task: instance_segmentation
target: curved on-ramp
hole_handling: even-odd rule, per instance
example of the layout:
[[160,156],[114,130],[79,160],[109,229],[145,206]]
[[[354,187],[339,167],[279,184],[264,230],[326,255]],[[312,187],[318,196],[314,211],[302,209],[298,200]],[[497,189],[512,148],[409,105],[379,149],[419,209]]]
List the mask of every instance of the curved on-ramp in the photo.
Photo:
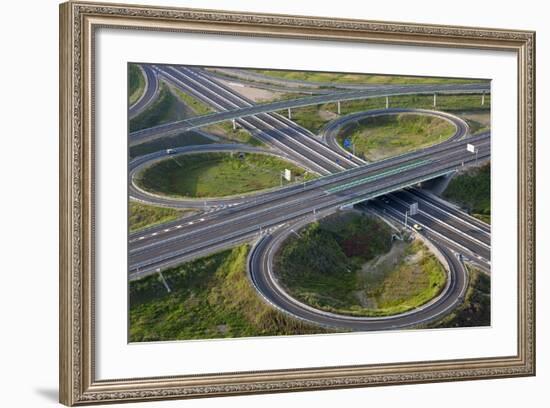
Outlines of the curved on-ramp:
[[490,87],[486,84],[477,84],[455,85],[423,85],[382,87],[375,89],[362,89],[336,92],[328,94],[278,101],[232,109],[163,124],[130,133],[130,144],[134,145],[159,138],[221,122],[260,114],[313,105],[317,105],[331,102],[346,101],[384,97],[390,97],[404,95],[447,94],[478,94],[490,92]]
[[[129,189],[130,197],[138,201],[160,206],[175,208],[201,208],[218,207],[226,205],[237,205],[252,197],[258,201],[266,198],[275,191],[280,192],[279,188],[265,190],[258,192],[223,198],[189,199],[162,196],[148,192],[138,187],[135,182],[135,175],[140,171],[156,162],[169,157],[174,157],[181,154],[188,154],[214,152],[225,152],[238,151],[274,155],[291,162],[298,166],[304,167],[282,152],[240,144],[210,144],[206,145],[195,145],[171,149],[172,153],[162,150],[146,155],[138,157],[130,162],[129,171]],[[404,113],[412,113],[432,115],[448,121],[455,126],[456,132],[444,142],[457,141],[468,134],[468,124],[459,117],[443,112],[420,109],[396,109],[366,111],[350,114],[331,122],[322,130],[322,135],[326,143],[334,149],[339,149],[347,155],[352,155],[337,143],[336,136],[340,128],[351,122],[374,116]],[[364,160],[358,159],[367,164]],[[293,188],[290,185],[287,189]]]
[[216,198],[179,198],[160,195],[149,192],[139,187],[135,181],[136,175],[142,170],[150,166],[159,161],[182,155],[206,153],[220,153],[239,152],[256,153],[275,156],[290,162],[299,167],[303,166],[281,152],[242,144],[207,144],[205,145],[195,145],[164,150],[159,151],[146,155],[138,157],[129,163],[129,194],[132,199],[152,205],[174,208],[205,208],[226,206],[239,204],[246,200],[254,199],[258,200],[274,192],[280,191],[280,187],[276,187],[233,196]]
[[134,118],[146,109],[158,95],[159,87],[159,83],[156,72],[154,71],[152,67],[146,64],[138,65],[138,66],[144,76],[145,80],[145,85],[143,93],[137,101],[129,107],[129,117]]
[[[283,312],[295,317],[321,326],[362,331],[395,329],[411,327],[432,321],[452,310],[461,300],[464,295],[467,284],[467,274],[463,264],[453,254],[444,243],[432,238],[431,242],[441,256],[446,261],[448,272],[448,284],[439,296],[417,309],[397,315],[385,317],[364,317],[340,315],[316,309],[302,303],[291,297],[278,283],[272,267],[274,254],[287,236],[297,229],[313,220],[306,218],[292,224],[276,228],[271,234],[263,236],[252,248],[248,262],[249,276],[255,288],[265,301]],[[339,126],[347,120],[357,120],[359,116],[371,115],[395,114],[406,112],[422,113],[442,117],[455,125],[456,133],[449,140],[457,140],[468,134],[468,125],[457,117],[445,113],[423,110],[392,109],[390,113],[386,110],[362,112],[346,116],[343,121],[339,121]],[[137,189],[132,181],[130,191],[138,197],[133,197],[159,205],[186,207],[204,207],[204,200],[181,200],[155,196]],[[203,145],[174,149],[173,154],[185,154],[214,151],[249,151],[273,154],[272,152],[246,145]],[[166,150],[137,158],[132,162],[130,175],[132,179],[138,170],[170,155]],[[234,203],[238,200],[243,202],[251,196],[211,200],[208,205]],[[261,196],[269,197],[269,193],[250,195],[255,199]]]
[[[455,115],[445,112],[425,109],[405,108],[391,108],[387,109],[380,109],[356,112],[346,115],[331,121],[320,131],[319,135],[325,143],[332,148],[340,151],[351,156],[351,153],[338,143],[337,136],[341,129],[349,124],[369,118],[389,115],[408,114],[428,115],[439,118],[448,122],[455,127],[455,133],[442,142],[436,142],[436,144],[458,140],[468,135],[469,127],[465,120]],[[367,163],[364,159],[357,157],[357,159]]]
[[401,329],[420,325],[436,320],[451,311],[463,299],[468,281],[465,266],[442,243],[430,241],[446,262],[446,268],[448,273],[446,286],[438,296],[425,304],[415,309],[396,315],[380,317],[366,317],[337,314],[314,308],[295,299],[280,285],[273,270],[273,259],[277,250],[289,236],[312,220],[307,219],[278,229],[268,235],[263,236],[253,247],[249,255],[247,265],[249,277],[252,283],[266,303],[295,318],[324,327],[344,329],[354,331],[367,331]]

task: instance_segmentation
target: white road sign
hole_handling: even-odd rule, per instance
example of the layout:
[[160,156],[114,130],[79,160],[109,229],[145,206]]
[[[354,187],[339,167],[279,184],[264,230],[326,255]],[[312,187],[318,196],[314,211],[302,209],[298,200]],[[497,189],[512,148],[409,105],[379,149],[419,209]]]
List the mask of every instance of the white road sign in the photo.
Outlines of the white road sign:
[[291,181],[291,170],[287,169],[285,169],[284,173],[284,177],[287,181]]
[[474,145],[470,144],[467,144],[467,151],[473,153],[475,153],[475,149],[476,150]]
[[410,203],[410,207],[409,211],[411,216],[413,216],[417,214],[418,212],[418,202],[416,202],[411,204]]

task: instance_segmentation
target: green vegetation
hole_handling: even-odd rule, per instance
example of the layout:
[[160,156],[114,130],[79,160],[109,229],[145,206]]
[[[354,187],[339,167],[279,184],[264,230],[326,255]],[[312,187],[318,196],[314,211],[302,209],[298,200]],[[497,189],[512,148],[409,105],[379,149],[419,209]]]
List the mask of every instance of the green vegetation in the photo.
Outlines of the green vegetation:
[[129,150],[130,158],[132,159],[136,157],[144,155],[158,151],[177,147],[181,147],[195,145],[201,145],[215,143],[215,140],[210,139],[198,133],[191,131],[187,131],[173,136],[165,137],[131,146]]
[[205,131],[206,130],[214,134],[227,139],[232,142],[249,144],[255,146],[263,146],[263,143],[259,140],[253,137],[248,131],[238,128],[234,130],[232,123],[233,122],[227,121],[205,127]]
[[134,64],[128,64],[128,71],[129,79],[128,88],[129,102],[132,106],[140,98],[143,93],[145,89],[145,78],[141,70],[138,65]]
[[464,119],[467,123],[470,129],[470,133],[473,135],[477,135],[486,132],[490,130],[490,112],[485,112],[483,111],[479,112],[473,111],[471,112],[454,112],[458,115]]
[[490,295],[491,291],[490,287],[491,281],[490,277],[473,267],[468,267],[469,273],[469,282],[467,291],[465,297],[464,303],[451,313],[440,320],[428,325],[428,327],[437,328],[466,327],[489,326],[491,321]]
[[[205,127],[205,130],[233,142],[249,144],[256,146],[260,146],[264,144],[253,137],[248,131],[241,129],[233,129],[233,125],[231,121],[227,121]],[[201,101],[190,95],[183,92],[176,88],[172,88],[180,100],[186,105],[193,110],[197,116],[210,114],[215,112],[213,109]]]
[[446,275],[443,267],[421,242],[406,243],[400,242],[392,245],[391,231],[387,225],[375,218],[355,213],[336,214],[301,230],[300,237],[290,237],[281,248],[276,256],[275,267],[281,282],[292,296],[314,307],[336,313],[369,316],[384,316],[405,312],[423,304],[439,294],[445,284]]
[[[483,106],[481,104],[481,95],[438,95],[437,100],[437,107],[433,108],[433,95],[403,95],[389,98],[389,104],[390,108],[413,108],[432,109],[460,114],[477,113],[488,113],[490,110],[490,95],[485,95],[485,102]],[[292,109],[292,117],[295,122],[315,133],[317,133],[330,121],[337,117],[337,107],[336,103],[327,103],[325,104],[301,107]],[[385,97],[341,102],[341,115],[346,115],[352,113],[376,109],[383,109],[387,106]],[[286,115],[287,111],[280,111],[281,114]]]
[[365,74],[335,73],[300,71],[259,70],[251,70],[264,75],[281,79],[292,80],[318,82],[323,82],[330,86],[331,83],[346,84],[451,84],[474,83],[484,82],[484,80],[429,77],[415,77]]
[[182,119],[188,117],[188,109],[186,110],[184,105],[176,98],[165,83],[161,83],[161,86],[158,98],[143,112],[136,117],[131,119],[129,124],[130,132],[136,131],[169,122]]
[[210,114],[215,112],[214,110],[204,103],[198,99],[182,91],[177,88],[173,87],[172,89],[180,100],[184,103],[190,108],[192,109],[196,116],[200,116]]
[[443,266],[421,241],[414,241],[410,244],[396,243],[393,249],[394,254],[398,261],[396,262],[394,257],[383,257],[376,261],[371,261],[366,269],[363,269],[361,287],[365,288],[366,303],[369,307],[373,307],[377,310],[379,315],[388,315],[400,313],[413,309],[427,302],[437,296],[445,286],[446,280],[446,274]]
[[489,224],[491,220],[491,183],[490,179],[491,175],[490,163],[483,166],[469,169],[467,171],[452,178],[449,184],[443,193],[443,197],[458,204],[466,209],[474,216]]
[[178,210],[169,208],[146,205],[138,202],[130,201],[129,206],[129,228],[131,232],[133,232],[148,227],[171,221],[192,213],[194,210]]
[[278,186],[281,180],[281,172],[289,168],[294,176],[310,178],[312,175],[306,174],[304,170],[279,158],[270,155],[251,153],[203,153],[198,154],[175,156],[155,163],[137,175],[136,182],[142,188],[151,192],[170,196],[191,197],[218,197],[236,195]]
[[139,280],[130,282],[130,342],[223,338],[268,335],[288,335],[324,333],[329,331],[296,320],[272,308],[262,301],[253,288],[247,276],[246,265],[248,246],[244,245],[189,262],[163,272],[164,277],[172,292],[167,292],[158,275],[151,275]]
[[478,135],[485,132],[490,130],[490,126],[478,121],[470,119],[465,119],[470,129],[471,136],[472,135]]
[[[191,117],[210,114],[214,112],[208,105],[190,95],[185,93],[174,87],[161,83],[161,87],[158,98],[154,103],[138,116],[130,120],[129,127],[131,132],[178,120],[186,119]],[[249,132],[242,129],[233,130],[232,123],[230,121],[204,127],[206,131],[232,142],[245,143],[258,146],[263,144],[252,136]],[[153,151],[151,146],[156,146],[156,142],[150,142],[147,147],[137,147],[129,154],[133,157]],[[185,143],[181,134],[177,136],[169,138],[171,143],[161,142],[165,145],[171,144],[177,140],[182,141],[187,145],[192,143]],[[183,146],[180,144],[170,147]],[[193,139],[197,140],[196,133]]]
[[445,140],[454,134],[456,128],[447,121],[437,117],[413,114],[399,114],[372,117],[345,126],[339,133],[337,137],[339,143],[343,145],[345,139],[349,139],[354,146],[355,154],[369,161],[374,161],[401,154]]
[[[302,107],[294,108],[291,111],[291,117],[294,122],[316,134],[322,129],[325,124],[338,117],[335,106],[333,110],[328,110],[326,105],[311,105]],[[289,111],[286,110],[277,112],[287,118],[288,112]]]

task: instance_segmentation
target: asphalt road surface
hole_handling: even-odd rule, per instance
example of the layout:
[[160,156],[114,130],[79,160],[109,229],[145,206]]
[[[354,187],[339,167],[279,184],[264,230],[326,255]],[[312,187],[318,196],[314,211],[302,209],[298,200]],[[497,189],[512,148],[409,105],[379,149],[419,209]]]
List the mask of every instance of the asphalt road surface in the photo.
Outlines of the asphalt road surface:
[[[381,110],[348,115],[330,124],[323,134],[327,144],[321,142],[317,136],[273,111],[289,107],[394,94],[448,92],[488,92],[488,85],[406,86],[380,87],[365,96],[364,89],[257,106],[199,68],[156,66],[157,75],[214,108],[218,113],[197,118],[195,123],[183,121],[149,129],[130,135],[132,142],[144,140],[152,135],[161,137],[172,132],[234,118],[237,125],[249,131],[256,137],[280,151],[282,155],[323,176],[316,180],[247,197],[237,197],[226,201],[209,203],[213,210],[131,234],[129,241],[129,279],[136,279],[166,267],[246,241],[258,236],[262,237],[253,248],[249,260],[249,273],[259,293],[272,305],[294,316],[321,325],[359,330],[375,330],[405,327],[431,321],[449,310],[462,300],[466,283],[466,273],[462,262],[464,254],[487,270],[490,266],[490,227],[435,198],[415,190],[399,191],[404,188],[441,175],[490,157],[490,134],[484,134],[463,140],[468,134],[468,124],[454,116],[438,112],[417,109],[417,113],[439,116],[453,123],[457,132],[446,142],[369,165],[334,144],[335,131],[350,120],[357,120],[364,116],[403,113],[403,110]],[[449,271],[449,284],[438,298],[411,312],[386,318],[362,318],[328,314],[297,302],[281,290],[271,272],[273,250],[293,227],[342,207],[364,202],[372,199],[370,206],[385,216],[401,223],[414,223],[423,226],[422,234],[431,241],[446,260]],[[131,168],[132,175],[140,168],[162,158],[168,153],[159,152],[133,161]],[[162,205],[175,206],[164,198],[144,194],[133,186],[131,192],[137,199]],[[413,202],[418,202],[420,211],[405,221],[405,213]],[[466,143],[474,144],[478,150],[477,157],[466,151]],[[194,150],[179,149],[171,154],[186,154]]]
[[[183,132],[201,127],[234,119],[245,128],[251,127],[243,119],[263,113],[279,116],[270,112],[285,110],[292,108],[314,105],[332,102],[405,95],[440,94],[457,94],[490,92],[490,86],[486,84],[436,85],[405,85],[378,87],[374,89],[363,89],[351,91],[343,91],[327,94],[262,104],[254,104],[241,96],[236,96],[235,92],[218,81],[208,76],[206,71],[195,68],[160,66],[156,68],[164,79],[182,88],[204,102],[214,107],[218,112],[216,113],[164,124],[130,133],[130,141],[132,145]],[[296,126],[293,122],[285,121],[287,125]],[[204,88],[208,88],[213,93],[208,93]]]
[[429,323],[451,310],[462,301],[467,285],[467,273],[462,262],[445,246],[434,240],[434,245],[446,261],[448,272],[447,285],[439,296],[422,306],[405,313],[384,317],[362,317],[331,313],[311,307],[293,298],[278,284],[277,279],[272,270],[274,256],[278,248],[291,233],[310,220],[295,224],[283,229],[279,229],[268,235],[263,236],[257,245],[255,245],[248,259],[248,270],[253,284],[264,299],[273,306],[285,313],[305,321],[319,325],[334,328],[340,328],[357,331],[387,330],[404,328]]
[[129,107],[129,117],[131,118],[135,117],[145,110],[152,102],[157,97],[159,89],[159,83],[156,72],[150,65],[144,64],[139,66],[140,70],[143,72],[145,80],[145,88],[143,93],[137,101],[133,105]]
[[[153,271],[157,268],[176,264],[196,252],[201,253],[209,248],[213,250],[254,235],[261,231],[308,215],[315,211],[319,211],[357,203],[385,194],[452,171],[475,160],[465,148],[467,141],[461,140],[440,146],[436,146],[404,156],[389,159],[366,166],[357,167],[350,170],[315,180],[301,190],[290,193],[282,191],[280,195],[258,203],[251,202],[211,214],[202,221],[188,225],[177,225],[173,228],[166,227],[161,231],[157,229],[140,236],[130,239],[130,275]],[[488,157],[490,153],[490,139],[488,134],[468,139],[469,143],[476,143],[479,149],[478,158]]]
[[[180,155],[221,152],[256,153],[275,156],[290,161],[292,160],[276,150],[268,150],[263,148],[242,144],[207,144],[205,145],[194,145],[163,150],[138,157],[129,162],[129,194],[131,199],[142,202],[158,206],[174,208],[194,208],[208,210],[240,204],[248,199],[253,195],[255,200],[273,194],[280,194],[279,187],[249,194],[234,196],[223,198],[206,198],[202,199],[192,198],[180,198],[154,194],[144,190],[139,187],[136,182],[136,178],[141,171],[157,162],[167,159],[177,159]],[[299,163],[294,163],[299,166]]]
[[460,139],[468,136],[469,127],[465,121],[457,116],[444,112],[423,109],[401,108],[392,108],[388,109],[379,109],[352,113],[341,117],[331,121],[321,130],[319,135],[324,142],[334,150],[339,150],[349,155],[351,153],[344,149],[338,142],[337,137],[342,128],[350,124],[374,117],[390,115],[411,114],[425,115],[439,118],[450,123],[455,127],[455,131],[451,137],[446,140],[447,142]]

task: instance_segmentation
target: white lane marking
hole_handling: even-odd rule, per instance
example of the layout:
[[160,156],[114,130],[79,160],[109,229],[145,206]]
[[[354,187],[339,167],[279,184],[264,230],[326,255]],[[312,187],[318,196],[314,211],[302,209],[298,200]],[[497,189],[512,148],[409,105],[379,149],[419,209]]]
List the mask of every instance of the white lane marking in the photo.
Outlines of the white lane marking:
[[[440,224],[446,228],[471,241],[473,241],[482,246],[490,250],[490,245],[489,245],[482,241],[464,232],[458,228],[445,221],[434,216],[420,209],[419,208],[418,212],[427,218],[435,221]],[[392,193],[389,194],[394,200],[404,206],[408,206],[407,202],[397,197]]]
[[[225,95],[217,94],[202,83],[191,77],[192,76],[197,76],[199,75],[185,68],[187,74],[179,70],[175,70],[196,84],[207,92],[216,94],[217,97],[232,105],[236,108],[240,108],[241,107],[227,97],[227,93],[240,100],[248,106],[252,106],[252,105],[237,95],[224,90]],[[277,133],[290,138],[295,143],[310,151],[322,160],[325,158],[322,155],[303,143],[297,140],[291,136],[272,126],[259,117],[261,113],[257,115],[253,115],[254,118],[262,123],[269,128],[273,130]],[[181,80],[164,70],[163,73],[170,77],[187,89],[194,90]],[[229,110],[205,95],[204,90],[201,94],[203,98],[208,100],[222,111]],[[265,134],[265,130],[259,128],[241,117],[240,121]],[[306,157],[294,149],[294,153],[302,157],[307,161],[314,164],[314,166],[319,166],[317,162]],[[268,137],[271,142],[282,145],[288,148],[288,146],[277,139],[272,137]],[[331,163],[334,165],[341,168],[343,170],[345,168],[337,163]],[[212,82],[208,77],[201,75],[207,82]],[[281,123],[280,119],[270,116],[271,117]],[[222,89],[219,85],[212,83],[216,87]]]
[[[404,193],[410,197],[417,200],[417,201],[421,201],[427,205],[463,223],[468,225],[482,233],[487,235],[491,234],[481,228],[477,225],[473,224],[467,219],[464,217],[459,217],[449,212],[442,206],[447,203],[441,202],[441,207],[431,202],[424,198],[419,194],[404,190]],[[436,198],[430,197],[435,201],[437,202]],[[470,217],[465,212],[465,216]]]
[[[194,80],[191,76],[195,76],[199,79],[205,80],[215,87],[219,89],[224,96],[219,95],[220,91],[216,94],[220,97],[238,108],[238,106],[229,99],[227,95],[231,97],[236,98],[246,105],[251,106],[251,104],[239,95],[229,91],[219,85],[207,75],[192,70],[188,68],[183,69],[188,73],[187,77],[204,89],[210,92],[216,93],[202,83],[198,80]],[[254,116],[256,119],[262,122],[270,128],[279,133],[284,134],[282,131],[266,122],[259,116],[264,115],[287,127],[285,129],[295,134],[307,137],[308,136],[304,131],[300,131],[289,125],[274,112],[269,113],[260,113]],[[326,159],[323,155],[313,149],[303,142],[292,138],[292,140],[322,159]],[[326,146],[319,144],[318,146],[328,152],[334,154],[335,152]],[[340,165],[338,160],[334,161],[329,159],[333,165],[337,166],[343,170],[344,167]],[[353,162],[337,152],[335,153],[350,164],[354,164]],[[286,135],[292,137],[288,132]]]
[[[285,205],[295,204],[303,200],[303,198],[299,198],[279,204],[276,204],[275,207],[264,209],[260,209],[237,217],[233,219],[222,221],[216,227],[240,220],[244,219],[250,216],[262,214],[271,211],[275,208],[279,208]],[[155,245],[154,243],[143,246],[145,247],[134,249],[130,249],[131,253],[136,251],[149,249]],[[336,181],[345,180],[348,173],[344,176],[334,177],[330,179],[331,183]],[[212,228],[212,226],[205,226],[194,232],[200,232]],[[165,240],[164,243],[171,242],[178,239],[178,237],[173,237]],[[449,239],[443,235],[439,234],[433,230],[428,229],[437,235],[449,241]],[[461,245],[452,240],[452,242],[457,246],[469,252],[471,252]],[[337,199],[326,203],[331,206],[339,201]],[[379,194],[386,194],[389,192],[384,190]],[[362,197],[359,201],[365,201],[366,197]],[[405,186],[401,185],[397,189],[401,189]],[[413,184],[417,183],[420,180],[417,179]],[[299,214],[304,214],[300,211],[298,211]],[[406,184],[410,182],[410,181],[405,183]],[[447,148],[443,150],[449,149]]]

